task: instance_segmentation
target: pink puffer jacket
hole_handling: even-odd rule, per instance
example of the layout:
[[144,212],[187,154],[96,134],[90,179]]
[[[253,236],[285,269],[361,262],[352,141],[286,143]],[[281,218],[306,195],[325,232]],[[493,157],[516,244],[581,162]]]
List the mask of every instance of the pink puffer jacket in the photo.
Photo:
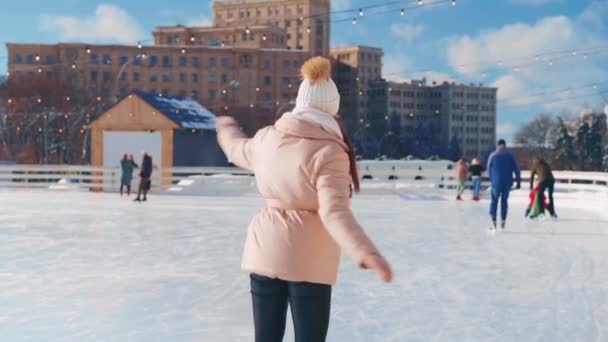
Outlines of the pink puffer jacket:
[[364,256],[379,252],[356,220],[350,208],[350,189],[349,160],[346,151],[347,147],[337,135],[323,129],[320,125],[299,119],[283,117],[274,125],[261,130],[251,139],[246,138],[232,118],[217,118],[218,141],[230,161],[240,167],[254,171],[258,189],[266,201],[266,207],[258,212],[249,225],[242,261],[242,270],[270,277],[291,281],[303,281],[332,285],[336,282],[341,248],[347,252],[360,267]]

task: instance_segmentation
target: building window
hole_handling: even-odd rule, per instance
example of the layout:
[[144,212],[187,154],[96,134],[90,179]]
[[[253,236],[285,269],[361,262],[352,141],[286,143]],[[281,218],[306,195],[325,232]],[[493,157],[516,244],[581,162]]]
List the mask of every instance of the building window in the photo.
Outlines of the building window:
[[98,73],[97,71],[91,71],[90,75],[90,79],[93,81],[97,81]]
[[265,92],[264,95],[264,101],[271,101],[272,99],[272,94],[269,92]]
[[417,110],[424,110],[426,106],[424,105],[426,104],[417,104],[416,107]]
[[195,67],[200,67],[200,58],[198,57],[192,57],[192,66]]
[[150,59],[150,61],[149,65],[151,66],[155,66],[158,62],[158,56],[151,56]]
[[125,81],[127,78],[127,74],[125,72],[121,72],[120,76],[120,80],[123,81]]
[[268,70],[272,69],[272,61],[270,60],[265,60],[264,63],[264,69]]
[[54,57],[49,55],[50,56],[46,56],[46,64],[49,65],[54,64]]
[[209,83],[216,83],[217,79],[216,74],[209,74]]
[[283,60],[283,69],[285,70],[289,70],[289,69],[291,65],[290,61],[289,60],[285,60],[284,62]]
[[183,67],[187,66],[187,57],[183,56],[180,56],[179,61],[179,65]]
[[111,73],[106,71],[107,72],[103,72],[102,78],[103,76],[103,81],[107,81],[106,82],[111,80]]
[[186,83],[186,74],[184,73],[180,73],[179,78],[181,83]]
[[192,74],[191,77],[192,79],[192,83],[198,83],[199,81],[199,75],[197,74]]
[[229,58],[223,57],[221,60],[221,64],[223,68],[228,68],[230,65]]
[[102,60],[103,58],[103,63],[104,65],[108,65],[111,64],[111,56],[109,55],[103,55]]
[[241,37],[242,39],[242,41],[246,41],[248,36],[246,32],[243,32]]
[[119,91],[120,91],[120,97],[123,97],[127,95],[127,89],[123,87],[121,87]]
[[141,55],[137,55],[133,57],[133,64],[137,66],[141,65],[141,62],[143,58],[142,59]]
[[221,77],[221,83],[224,84],[228,83],[228,75],[226,74],[222,74]]
[[288,77],[282,77],[282,85],[287,86],[290,84],[290,78]]
[[15,64],[22,64],[23,62],[23,56],[20,54],[16,54],[15,59]]
[[214,68],[218,65],[217,64],[216,61],[217,63],[216,57],[210,57],[209,60],[209,67]]
[[163,73],[162,76],[162,81],[165,82],[170,82],[170,74],[168,73]]
[[158,78],[157,74],[155,73],[157,72],[152,72],[150,75],[150,81],[153,82],[157,82]]
[[168,56],[163,56],[163,67],[170,67],[171,65],[170,61],[170,57]]
[[53,80],[54,78],[54,73],[52,72],[47,72],[47,79],[49,80]]
[[414,107],[414,103],[403,103],[403,108],[408,109],[413,109]]
[[121,56],[119,59],[120,66],[121,65],[126,65],[128,62],[128,57],[126,56]]
[[271,86],[272,84],[272,78],[269,76],[265,76],[264,79],[264,85],[267,86]]
[[300,62],[297,60],[293,60],[292,65],[294,69],[299,69],[300,67]]
[[[97,54],[91,54],[90,57],[90,63],[93,64],[99,64],[99,59]],[[28,62],[28,64],[30,64],[32,63],[29,63],[29,59]],[[29,58],[30,55],[28,55],[28,59]]]
[[210,99],[212,100],[216,98],[216,91],[214,90],[209,90],[208,93],[209,100]]
[[138,81],[140,80],[140,76],[139,72],[133,72],[133,81],[137,82]]
[[191,98],[194,99],[198,99],[199,95],[199,91],[197,90],[192,90],[191,93]]

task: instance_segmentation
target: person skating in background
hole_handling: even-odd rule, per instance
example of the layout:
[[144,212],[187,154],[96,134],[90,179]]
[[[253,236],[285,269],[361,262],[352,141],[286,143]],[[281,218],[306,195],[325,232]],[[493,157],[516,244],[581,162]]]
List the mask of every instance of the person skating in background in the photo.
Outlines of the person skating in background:
[[121,168],[122,172],[121,176],[120,195],[123,196],[123,188],[127,187],[126,188],[128,197],[130,195],[131,189],[132,176],[134,168],[136,168],[139,166],[133,161],[133,156],[128,156],[126,153],[121,161]]
[[299,89],[294,110],[284,114],[274,125],[260,130],[250,139],[245,136],[233,118],[221,117],[217,120],[218,141],[230,161],[242,168],[253,171],[259,191],[265,200],[266,206],[252,220],[249,226],[241,267],[250,274],[255,342],[273,342],[282,341],[285,329],[287,308],[290,304],[296,341],[317,342],[325,341],[330,317],[331,290],[336,281],[341,249],[350,255],[359,267],[376,270],[383,281],[391,282],[392,272],[387,262],[356,220],[350,208],[350,185],[358,192],[359,184],[354,149],[346,131],[336,120],[340,99],[335,83],[331,80],[330,61],[323,57],[314,57],[303,64],[301,68],[303,79]]
[[480,159],[476,157],[473,159],[469,170],[471,174],[473,186],[473,201],[480,201],[480,195],[482,179],[482,175],[484,170],[483,166],[481,164]]
[[[548,203],[547,208],[552,218],[557,218],[554,207],[554,201],[553,196],[555,180],[551,168],[545,160],[537,156],[533,158],[530,179],[530,189],[534,189],[534,180],[536,175],[536,181],[539,188],[539,196],[536,197],[538,202],[544,195],[546,189],[548,192]],[[539,203],[537,205],[540,210],[539,215],[543,215],[545,207]]]
[[491,230],[495,231],[497,226],[496,222],[497,218],[498,203],[500,200],[501,208],[501,228],[505,229],[508,210],[508,201],[510,192],[515,178],[517,185],[517,189],[521,189],[521,174],[519,166],[512,154],[508,151],[505,140],[498,140],[496,151],[491,154],[488,160],[488,166],[487,168],[491,182],[491,198],[490,213],[492,221]]
[[455,177],[457,182],[457,189],[456,187],[457,195],[456,200],[461,201],[462,201],[462,197],[461,197],[463,193],[466,188],[465,183],[468,177],[468,171],[469,173],[468,167],[465,161],[466,160],[461,159],[457,162],[457,166],[455,171],[456,173]]
[[153,165],[152,162],[152,157],[145,152],[144,151],[141,165],[140,176],[140,182],[138,191],[138,195],[134,201],[147,201],[147,193],[151,186],[151,178]]

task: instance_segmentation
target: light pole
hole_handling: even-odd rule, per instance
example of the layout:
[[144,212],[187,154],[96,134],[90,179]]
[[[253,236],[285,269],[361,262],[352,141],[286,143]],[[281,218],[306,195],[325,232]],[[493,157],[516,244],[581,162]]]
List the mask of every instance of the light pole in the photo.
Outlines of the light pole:
[[[148,57],[146,53],[140,53],[135,56],[125,63],[119,70],[118,74],[116,75],[116,79],[114,84],[112,88],[112,92],[113,94],[117,94],[118,93],[117,89],[120,78],[126,67],[132,63],[134,61],[140,59],[144,60]],[[114,102],[118,101],[119,97],[119,95],[114,95]]]

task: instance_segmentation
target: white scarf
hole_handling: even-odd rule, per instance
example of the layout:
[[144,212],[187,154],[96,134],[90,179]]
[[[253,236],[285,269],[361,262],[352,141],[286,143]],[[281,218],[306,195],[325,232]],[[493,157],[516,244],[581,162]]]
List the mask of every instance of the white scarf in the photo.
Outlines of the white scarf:
[[332,116],[328,114],[313,108],[307,107],[297,107],[291,112],[284,113],[282,117],[292,118],[306,121],[318,124],[325,130],[336,135],[341,139],[343,139],[339,124]]

